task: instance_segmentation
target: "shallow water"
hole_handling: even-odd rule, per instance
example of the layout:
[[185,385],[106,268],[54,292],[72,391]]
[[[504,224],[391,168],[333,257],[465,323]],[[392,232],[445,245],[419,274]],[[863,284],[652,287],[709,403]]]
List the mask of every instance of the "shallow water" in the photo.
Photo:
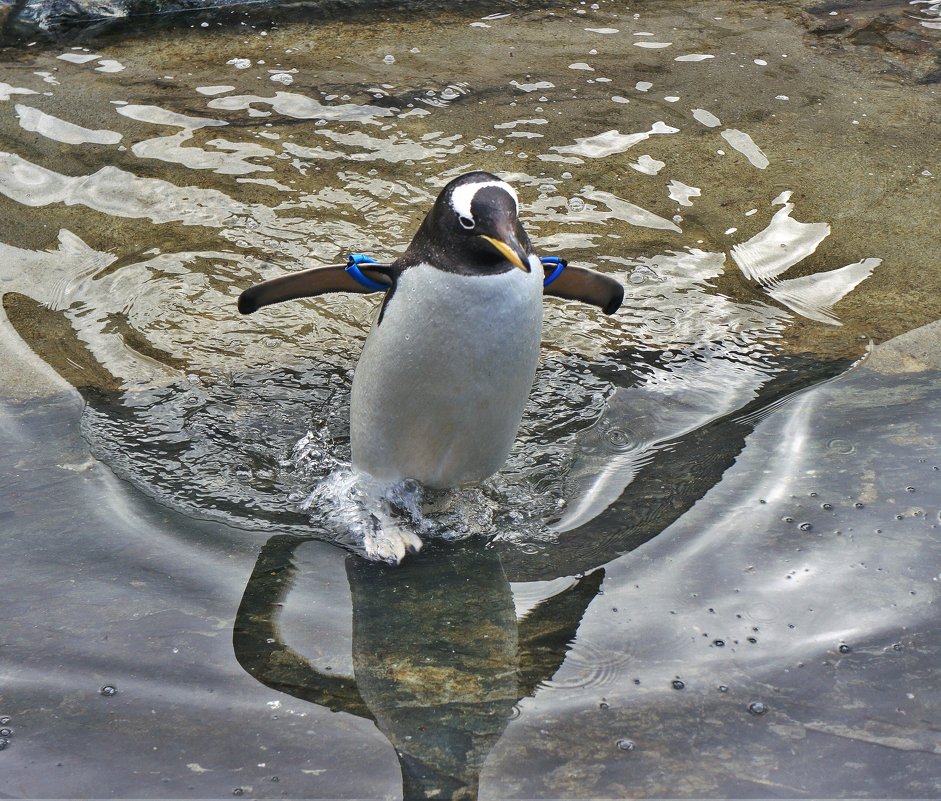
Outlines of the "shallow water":
[[[934,796],[938,788],[936,599],[941,503],[937,488],[938,290],[936,89],[887,83],[860,66],[823,57],[780,12],[715,4],[645,11],[608,4],[484,17],[444,15],[433,24],[403,17],[326,25],[231,23],[137,39],[6,51],[0,81],[0,284],[3,294],[3,561],[14,580],[6,601],[0,715],[10,717],[0,795],[33,796],[467,797]],[[427,547],[396,569],[362,559],[363,509],[351,495],[347,420],[351,374],[378,300],[336,295],[238,316],[235,297],[255,281],[357,251],[388,259],[401,252],[441,185],[472,168],[493,170],[519,187],[524,223],[539,249],[619,277],[628,292],[614,318],[559,300],[547,300],[543,358],[518,442],[504,471],[478,488],[400,497],[400,523],[421,532]]]

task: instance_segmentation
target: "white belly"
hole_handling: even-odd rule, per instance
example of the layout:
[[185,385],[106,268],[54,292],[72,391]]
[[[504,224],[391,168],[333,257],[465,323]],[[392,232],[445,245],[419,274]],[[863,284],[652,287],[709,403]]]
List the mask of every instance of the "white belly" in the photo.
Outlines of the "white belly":
[[501,468],[513,444],[535,375],[541,338],[543,269],[534,256],[530,274],[516,269],[497,276],[462,276],[419,264],[404,271],[380,325],[373,324],[354,374],[351,408],[351,438],[353,466],[381,480],[416,479],[431,487],[448,487],[485,478]]

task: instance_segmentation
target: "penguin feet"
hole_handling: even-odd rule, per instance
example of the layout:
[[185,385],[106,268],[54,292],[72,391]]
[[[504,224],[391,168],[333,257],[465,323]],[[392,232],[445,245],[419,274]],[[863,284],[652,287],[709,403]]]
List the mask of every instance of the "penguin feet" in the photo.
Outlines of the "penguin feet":
[[381,520],[378,516],[372,515],[373,524],[372,531],[365,534],[364,541],[364,547],[367,558],[374,560],[379,560],[398,565],[407,553],[417,553],[422,547],[423,543],[419,536],[401,527],[397,522],[384,514]]

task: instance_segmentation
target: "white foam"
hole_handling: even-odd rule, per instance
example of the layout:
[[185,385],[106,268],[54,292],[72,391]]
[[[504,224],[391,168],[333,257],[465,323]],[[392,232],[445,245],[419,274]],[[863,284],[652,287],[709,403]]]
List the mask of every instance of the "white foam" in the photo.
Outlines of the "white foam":
[[770,163],[766,156],[748,134],[736,129],[726,129],[721,132],[721,136],[728,142],[730,146],[745,156],[754,167],[761,169],[765,169]]
[[35,91],[30,89],[16,87],[4,82],[0,82],[0,101],[9,101],[12,95],[34,95],[39,94]]
[[554,146],[550,148],[560,153],[591,158],[601,158],[623,152],[654,135],[671,134],[676,133],[680,130],[672,127],[661,121],[656,121],[649,131],[630,134],[622,134],[617,130],[610,130],[594,136],[576,139],[576,144],[567,146]]
[[637,162],[629,164],[630,167],[641,173],[651,175],[656,175],[665,166],[665,162],[653,158],[646,154],[639,157]]
[[509,84],[527,93],[541,90],[555,88],[554,84],[548,81],[542,81],[531,83],[521,83],[513,79]]
[[696,187],[690,186],[676,180],[672,180],[668,186],[668,191],[670,199],[675,201],[683,206],[693,206],[691,198],[701,196],[701,189]]
[[317,119],[351,121],[370,123],[377,122],[377,118],[393,116],[396,110],[370,105],[345,104],[325,105],[313,98],[298,93],[278,91],[273,97],[253,95],[238,95],[216,98],[207,104],[210,108],[229,111],[239,110],[267,114],[254,109],[252,105],[268,105],[276,112],[285,116],[300,119]]
[[114,73],[121,72],[127,68],[117,60],[109,59],[103,59],[99,61],[99,66],[95,68],[95,71],[105,73]]
[[45,113],[35,108],[19,104],[14,107],[19,119],[20,127],[27,131],[37,133],[50,139],[67,144],[100,144],[104,145],[115,144],[121,141],[122,135],[118,132],[107,130],[93,130],[69,122]]
[[69,52],[57,56],[58,59],[76,64],[83,64],[92,61],[98,60],[101,56],[94,54],[73,53]]
[[692,110],[692,114],[695,120],[708,127],[717,127],[721,124],[721,120],[709,111],[704,109],[697,108]]
[[731,251],[731,256],[746,277],[763,285],[769,285],[776,277],[814,252],[820,244],[830,233],[830,226],[826,223],[802,223],[790,218],[794,205],[786,202],[774,215],[766,228],[745,242],[735,245]]
[[867,258],[861,261],[827,272],[777,281],[767,288],[768,295],[802,316],[824,323],[838,326],[842,324],[833,313],[832,307],[863,281],[869,277],[882,260],[877,258]]
[[194,130],[205,127],[220,126],[225,126],[229,123],[218,119],[195,117],[167,110],[158,106],[148,105],[128,104],[116,108],[117,112],[123,116],[139,121],[157,125],[172,126],[190,130]]

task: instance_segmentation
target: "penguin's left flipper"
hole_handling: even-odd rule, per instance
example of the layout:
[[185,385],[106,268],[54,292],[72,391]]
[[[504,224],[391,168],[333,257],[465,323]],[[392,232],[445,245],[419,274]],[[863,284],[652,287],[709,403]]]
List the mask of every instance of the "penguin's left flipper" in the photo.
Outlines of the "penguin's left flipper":
[[347,272],[346,265],[313,268],[292,273],[266,281],[251,287],[241,293],[238,299],[238,309],[243,314],[250,314],[265,306],[299,298],[312,297],[331,292],[369,293],[390,288],[393,282],[388,272],[389,265],[379,264],[359,265],[360,272],[382,288],[371,288],[363,284]]
[[557,278],[544,288],[544,294],[587,303],[598,307],[606,314],[613,314],[621,305],[624,295],[624,288],[618,281],[606,275],[583,268],[567,265]]

